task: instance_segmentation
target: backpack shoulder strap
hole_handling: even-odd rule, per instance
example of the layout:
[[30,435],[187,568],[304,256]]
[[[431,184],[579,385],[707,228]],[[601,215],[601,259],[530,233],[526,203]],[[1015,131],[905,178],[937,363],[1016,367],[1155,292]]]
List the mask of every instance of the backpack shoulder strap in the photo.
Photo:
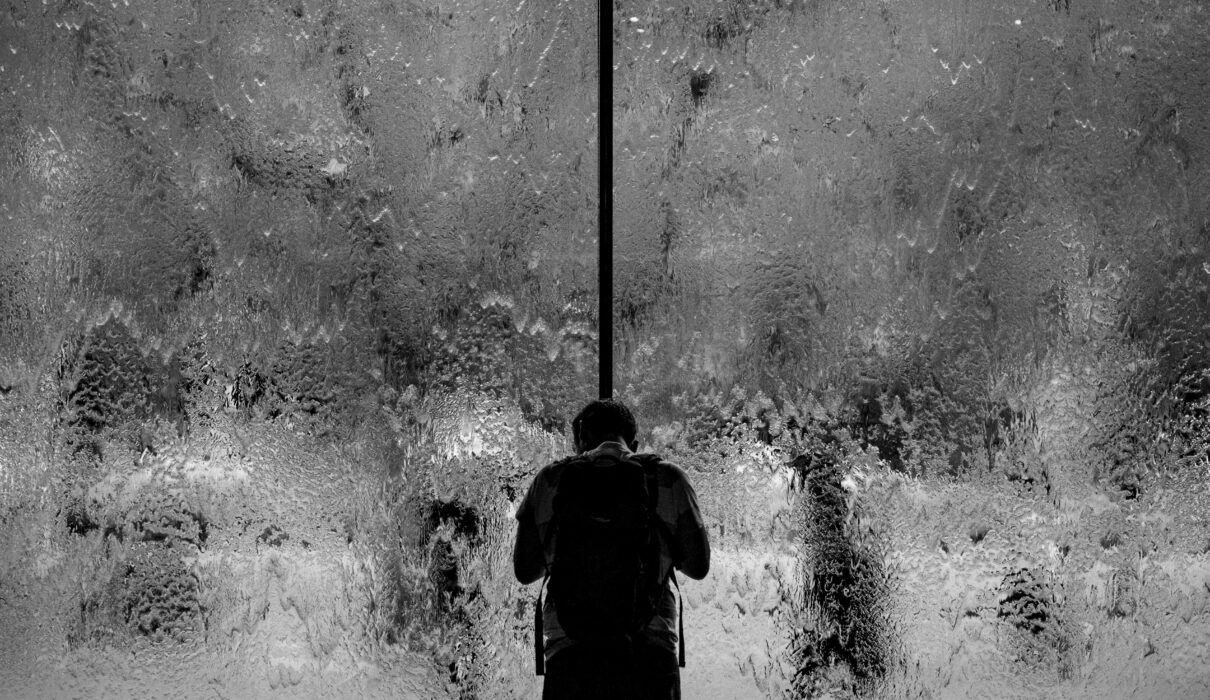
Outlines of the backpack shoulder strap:
[[[630,458],[642,466],[646,474],[649,492],[649,507],[660,536],[665,540],[671,550],[675,552],[678,544],[668,526],[658,514],[657,508],[659,488],[659,475],[658,466],[663,460],[657,455],[649,453],[636,453]],[[678,663],[681,668],[686,667],[683,596],[676,575],[675,577],[675,562],[669,569],[669,577],[675,588],[679,607],[678,616]]]
[[679,545],[668,524],[663,519],[658,517],[657,505],[660,482],[660,474],[659,465],[665,461],[657,455],[649,453],[637,453],[630,456],[631,460],[642,466],[646,475],[648,487],[651,494],[649,505],[654,518],[659,535],[664,540],[673,556],[675,562],[679,554]]
[[649,494],[649,507],[652,514],[656,513],[655,507],[658,501],[659,473],[658,466],[662,460],[657,455],[646,453],[636,453],[628,456],[627,460],[639,465],[643,471]]
[[[543,592],[547,584],[552,563],[548,554],[556,526],[553,522],[548,529],[541,544],[545,565],[545,571],[538,592],[535,604],[534,621],[534,653],[535,675],[544,676],[545,665],[544,646]],[[560,460],[552,464],[551,468],[557,471],[555,475],[555,486],[556,492],[558,487],[558,478],[567,467],[581,459],[577,454]]]
[[[557,494],[561,483],[562,477],[568,468],[587,461],[581,455],[574,455],[562,459],[550,465],[551,472],[550,476],[553,484],[552,500]],[[548,574],[551,566],[550,555],[550,546],[556,535],[558,520],[556,512],[556,518],[550,524],[541,543]]]
[[633,453],[628,456],[630,460],[638,463],[646,468],[650,465],[652,468],[663,461],[658,455],[650,453]]

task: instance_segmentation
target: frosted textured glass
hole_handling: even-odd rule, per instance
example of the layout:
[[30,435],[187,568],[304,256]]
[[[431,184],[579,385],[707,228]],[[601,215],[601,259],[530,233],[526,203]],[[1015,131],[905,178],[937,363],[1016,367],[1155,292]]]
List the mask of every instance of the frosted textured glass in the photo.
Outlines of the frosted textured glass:
[[626,2],[618,4],[616,102],[620,282],[615,316],[626,352],[618,380],[654,427],[655,446],[689,466],[715,527],[716,568],[706,582],[688,587],[689,688],[702,697],[1201,697],[1210,695],[1210,525],[1210,421],[1210,215],[1207,178],[1210,18],[1200,2]]
[[[0,697],[536,697],[531,645],[533,587],[519,587],[511,573],[512,512],[537,468],[569,450],[565,420],[596,392],[596,8],[584,2],[128,2],[9,2],[0,18],[0,581]],[[615,2],[616,387],[642,421],[641,442],[681,464],[697,488],[716,553],[707,579],[684,582],[688,655],[684,697],[1202,697],[1210,695],[1210,333],[1207,132],[1210,18],[1200,3],[707,1]]]
[[532,467],[562,449],[562,420],[595,386],[597,51],[593,8],[574,2],[135,2],[6,2],[0,24],[0,508],[0,697],[470,697],[534,683],[524,659],[521,589],[505,576],[510,503]]

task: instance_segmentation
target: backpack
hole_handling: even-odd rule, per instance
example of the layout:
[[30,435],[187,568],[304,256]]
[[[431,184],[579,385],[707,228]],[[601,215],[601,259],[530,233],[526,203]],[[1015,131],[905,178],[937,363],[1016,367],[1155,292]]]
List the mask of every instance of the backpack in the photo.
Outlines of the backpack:
[[[658,494],[657,465],[660,459],[653,455],[633,455],[624,460],[607,454],[588,459],[573,459],[564,466],[558,480],[553,504],[554,520],[546,538],[553,541],[553,558],[548,564],[548,592],[558,612],[560,625],[570,638],[578,642],[615,644],[643,631],[655,615],[669,576],[676,580],[671,570],[663,577],[660,571],[660,536],[672,539],[656,510]],[[543,674],[541,591],[535,618],[535,659],[538,676]],[[679,663],[684,665],[683,623]]]

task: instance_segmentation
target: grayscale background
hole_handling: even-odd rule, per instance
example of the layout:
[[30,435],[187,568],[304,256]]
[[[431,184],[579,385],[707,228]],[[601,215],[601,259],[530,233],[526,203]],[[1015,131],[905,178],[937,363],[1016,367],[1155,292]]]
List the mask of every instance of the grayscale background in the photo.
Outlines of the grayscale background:
[[[597,391],[597,8],[581,0],[192,0],[7,0],[0,27],[0,697],[533,698],[541,684],[532,674],[532,597],[511,578],[512,513],[536,469],[570,450],[566,421]],[[1210,8],[1199,0],[616,0],[614,86],[616,390],[640,418],[642,445],[680,464],[697,488],[714,545],[714,569],[703,582],[684,582],[688,664],[682,675],[686,698],[1200,698],[1210,693]]]

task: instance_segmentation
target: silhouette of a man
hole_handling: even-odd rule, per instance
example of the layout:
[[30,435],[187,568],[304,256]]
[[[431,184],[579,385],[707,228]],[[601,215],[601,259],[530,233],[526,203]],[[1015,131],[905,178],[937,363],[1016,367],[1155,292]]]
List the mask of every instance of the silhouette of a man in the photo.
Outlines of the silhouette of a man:
[[[554,594],[547,597],[543,606],[543,626],[545,669],[543,700],[599,698],[621,699],[632,698],[675,700],[680,698],[677,603],[672,572],[674,567],[695,580],[707,576],[710,562],[709,544],[694,490],[682,469],[651,454],[641,459],[655,475],[647,480],[658,485],[654,497],[659,546],[658,590],[654,614],[639,634],[628,636],[627,643],[596,643],[591,639],[572,639],[561,626]],[[549,574],[548,563],[555,560],[555,496],[568,463],[610,464],[610,459],[635,462],[637,424],[627,407],[614,399],[590,402],[571,423],[577,456],[545,466],[535,477],[516,515],[519,524],[514,554],[514,573],[521,583],[530,584]],[[553,576],[549,583],[552,591],[556,584]]]

